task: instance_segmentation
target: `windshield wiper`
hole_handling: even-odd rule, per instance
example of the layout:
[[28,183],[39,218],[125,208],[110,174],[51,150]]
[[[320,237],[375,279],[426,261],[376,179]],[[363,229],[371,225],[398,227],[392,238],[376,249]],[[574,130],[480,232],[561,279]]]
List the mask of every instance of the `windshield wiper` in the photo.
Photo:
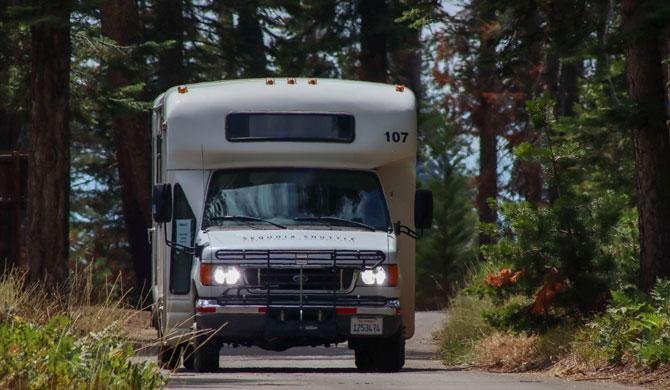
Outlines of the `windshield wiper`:
[[272,225],[281,229],[286,229],[286,226],[264,219],[250,216],[233,215],[231,216],[216,216],[207,218],[211,221],[214,220],[226,221],[261,222],[267,223]]
[[295,221],[325,221],[341,223],[347,225],[365,228],[371,231],[376,231],[377,229],[372,226],[368,225],[364,223],[351,220],[344,219],[336,217],[324,216],[319,217],[297,217],[292,219]]

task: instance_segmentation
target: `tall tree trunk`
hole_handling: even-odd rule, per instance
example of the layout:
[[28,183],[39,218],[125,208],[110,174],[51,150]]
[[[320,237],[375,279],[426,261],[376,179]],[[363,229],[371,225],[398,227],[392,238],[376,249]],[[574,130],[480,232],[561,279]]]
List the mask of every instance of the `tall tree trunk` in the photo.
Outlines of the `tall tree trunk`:
[[[124,219],[135,273],[139,288],[148,287],[150,272],[150,248],[147,238],[147,229],[151,222],[150,208],[151,198],[150,159],[151,153],[149,119],[145,112],[116,111],[112,120],[114,145],[120,181]],[[101,21],[102,33],[122,45],[133,45],[141,39],[138,11],[134,0],[115,0],[103,3],[101,7]],[[107,77],[110,88],[119,88],[129,84],[132,77],[131,70],[121,63],[110,63]]]
[[48,20],[38,22],[31,27],[31,106],[28,131],[29,153],[29,168],[27,184],[27,236],[29,240],[27,247],[28,281],[33,282],[44,279],[48,285],[56,286],[66,281],[68,270],[69,238],[70,146],[69,111],[70,35],[70,0],[40,1],[37,6],[41,14],[51,16]]
[[639,284],[641,289],[649,292],[658,277],[670,277],[670,174],[668,170],[670,166],[670,144],[665,107],[665,92],[663,84],[663,69],[661,51],[662,28],[650,20],[649,12],[653,10],[648,1],[624,0],[622,4],[623,30],[626,39],[625,50],[629,95],[637,107],[635,128],[633,130],[640,237],[640,275]]
[[360,70],[359,77],[361,80],[387,83],[388,63],[387,55],[388,49],[386,25],[388,21],[388,8],[385,0],[359,0],[358,5],[358,12],[361,19],[360,36]]
[[237,57],[240,61],[238,64],[243,70],[240,77],[263,77],[267,76],[267,61],[264,42],[263,41],[263,31],[261,27],[257,1],[241,1],[237,7],[238,17],[237,34],[238,40]]
[[[391,54],[395,72],[397,72],[397,79],[398,83],[405,85],[413,91],[418,101],[421,100],[423,92],[421,86],[421,57],[419,37],[420,31],[411,30],[406,33],[409,35],[406,42],[407,46],[393,51]],[[419,104],[416,108],[419,109]]]
[[583,66],[580,60],[575,61],[561,61],[560,66],[560,76],[556,99],[556,103],[554,112],[557,117],[564,116],[574,116],[574,105],[579,97],[578,92],[578,80],[582,73]]
[[[571,0],[566,2],[552,1],[547,3],[548,8],[546,9],[548,22],[546,40],[550,43],[547,48],[547,52],[543,75],[546,89],[554,98],[553,114],[556,118],[574,115],[574,106],[578,99],[578,81],[583,71],[582,61],[568,58],[580,55],[577,51],[582,44],[586,34],[584,27],[578,24],[573,26],[565,23],[566,19],[578,21],[582,20],[586,10],[585,0]],[[553,177],[549,180],[548,199],[550,203],[555,202],[560,195],[560,172],[553,172]],[[547,126],[548,139],[551,145],[551,128]]]
[[[496,43],[491,37],[486,35],[482,26],[479,39],[480,44],[477,61],[478,78],[477,83],[478,94],[477,98],[478,104],[473,113],[473,122],[479,134],[479,165],[478,192],[476,196],[476,204],[479,216],[479,221],[483,223],[496,223],[497,219],[496,208],[491,206],[489,202],[496,199],[498,195],[497,177],[497,131],[493,119],[495,107],[487,96],[495,91],[495,84],[494,80],[496,67],[495,48]],[[493,19],[493,10],[484,9],[479,15],[481,22],[485,23]],[[480,236],[480,244],[490,244],[494,238],[483,232]],[[479,4],[478,7],[489,8],[486,4]]]
[[[186,83],[188,79],[184,61],[184,39],[185,23],[183,13],[183,0],[159,0],[154,3],[155,17],[155,39],[160,42],[169,41],[174,41],[171,47],[161,52],[158,57],[158,65],[157,69],[158,77],[158,90],[161,92],[169,88],[177,85]],[[132,41],[136,44],[140,33],[138,17],[132,16],[137,22],[132,22],[134,30],[131,33],[133,34]],[[134,1],[132,6],[135,10],[133,15],[137,15],[136,6]],[[130,23],[125,20],[120,23]],[[104,5],[103,8],[108,8],[108,5]]]
[[[412,5],[400,0],[393,0],[389,2],[388,17],[393,24],[393,28],[386,27],[389,34],[387,38],[388,42],[387,50],[390,54],[390,73],[393,77],[390,81],[408,86],[414,93],[418,101],[421,100],[423,93],[421,86],[422,56],[421,47],[421,30],[413,28],[403,23],[398,23],[394,21],[402,16],[406,12],[410,10]],[[419,109],[419,103],[416,108]]]
[[[519,38],[523,41],[522,64],[517,77],[523,82],[522,87],[525,98],[519,102],[517,113],[524,121],[523,127],[515,137],[513,142],[508,142],[508,148],[512,149],[522,142],[530,144],[537,147],[540,140],[538,129],[533,128],[525,107],[526,101],[537,98],[541,90],[542,73],[541,72],[544,52],[543,41],[543,33],[536,2],[526,2],[523,6],[519,5],[516,11],[519,19]],[[540,164],[532,161],[517,159],[514,164],[513,175],[513,185],[522,196],[529,202],[536,204],[542,202],[543,188],[543,172]]]

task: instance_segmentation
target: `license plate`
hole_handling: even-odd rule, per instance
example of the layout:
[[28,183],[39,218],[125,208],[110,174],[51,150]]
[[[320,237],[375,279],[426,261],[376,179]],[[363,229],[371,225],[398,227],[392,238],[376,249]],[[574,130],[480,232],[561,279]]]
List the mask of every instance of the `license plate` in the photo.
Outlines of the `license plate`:
[[353,335],[381,335],[383,330],[383,317],[351,317],[351,326],[350,333]]

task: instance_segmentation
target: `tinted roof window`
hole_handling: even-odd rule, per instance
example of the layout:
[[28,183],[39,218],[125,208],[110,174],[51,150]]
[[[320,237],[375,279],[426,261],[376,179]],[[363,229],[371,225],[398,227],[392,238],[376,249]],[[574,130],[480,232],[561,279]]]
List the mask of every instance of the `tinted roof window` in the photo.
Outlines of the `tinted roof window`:
[[354,140],[355,121],[353,116],[344,114],[300,114],[278,113],[234,113],[228,115],[226,119],[226,139],[234,142],[267,141],[328,142],[340,142],[349,143]]

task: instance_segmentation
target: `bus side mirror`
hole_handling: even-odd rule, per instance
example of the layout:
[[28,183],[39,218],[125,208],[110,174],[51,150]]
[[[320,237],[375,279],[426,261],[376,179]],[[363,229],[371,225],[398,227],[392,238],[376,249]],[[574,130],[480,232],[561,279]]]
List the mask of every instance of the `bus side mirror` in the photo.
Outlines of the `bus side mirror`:
[[170,222],[172,218],[172,190],[170,184],[159,184],[153,186],[152,203],[152,212],[154,221],[158,223],[163,223]]
[[433,195],[431,190],[420,189],[415,192],[415,206],[414,210],[415,220],[415,229],[428,229],[432,227],[433,217]]

